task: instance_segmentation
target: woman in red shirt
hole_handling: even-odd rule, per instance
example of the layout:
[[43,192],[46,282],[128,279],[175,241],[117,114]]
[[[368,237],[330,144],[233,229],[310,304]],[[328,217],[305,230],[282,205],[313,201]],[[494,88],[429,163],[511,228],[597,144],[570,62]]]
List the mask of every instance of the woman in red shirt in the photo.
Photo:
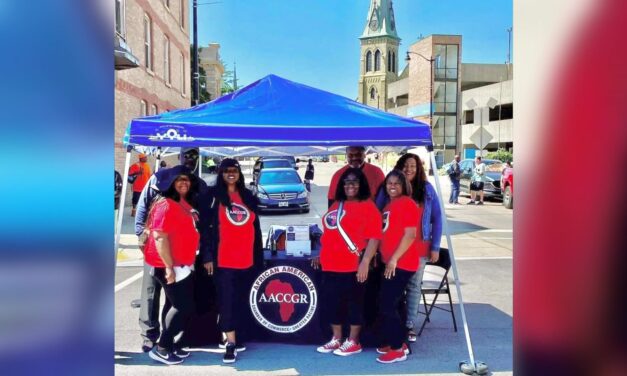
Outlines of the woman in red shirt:
[[146,226],[150,233],[144,253],[145,261],[151,268],[150,272],[162,286],[170,304],[166,306],[164,314],[163,330],[157,346],[152,349],[149,355],[152,359],[169,365],[181,363],[189,354],[174,344],[174,337],[184,330],[186,324],[194,310],[193,285],[191,274],[191,267],[194,263],[199,244],[199,236],[195,224],[199,217],[194,207],[195,203],[190,201],[190,197],[195,197],[194,193],[197,188],[188,174],[180,174],[169,177],[171,181],[167,190],[162,193],[163,198],[153,203],[151,208]]
[[383,209],[383,236],[380,249],[382,260],[385,265],[384,276],[381,284],[379,298],[379,314],[382,324],[382,341],[385,345],[376,350],[381,354],[376,361],[383,363],[390,363],[407,360],[406,355],[409,351],[404,341],[406,337],[406,330],[402,322],[398,311],[398,307],[408,282],[418,269],[420,253],[418,243],[418,225],[421,214],[420,209],[410,197],[411,189],[403,173],[398,170],[392,170],[387,176],[384,183],[386,198],[389,202]]
[[[362,348],[359,342],[359,336],[363,320],[365,282],[368,276],[369,263],[376,252],[382,233],[381,216],[370,196],[370,190],[365,176],[360,168],[349,168],[340,176],[334,198],[334,202],[322,219],[324,230],[321,240],[320,262],[322,266],[323,276],[321,290],[321,303],[323,319],[331,324],[333,336],[329,342],[317,348],[317,352],[346,356],[361,352]],[[343,303],[348,305],[348,319],[350,326],[349,338],[341,343],[343,317],[339,314]]]
[[214,260],[217,260],[216,278],[219,318],[218,326],[226,336],[224,363],[235,363],[237,353],[246,349],[241,341],[236,341],[236,330],[242,328],[241,312],[248,304],[247,284],[250,280],[250,272],[255,265],[259,265],[263,259],[262,237],[260,228],[256,197],[246,187],[239,163],[235,159],[225,158],[218,167],[218,177],[214,191],[215,199],[211,206],[210,236],[212,240],[210,246],[210,254],[204,260],[207,271],[212,275]]

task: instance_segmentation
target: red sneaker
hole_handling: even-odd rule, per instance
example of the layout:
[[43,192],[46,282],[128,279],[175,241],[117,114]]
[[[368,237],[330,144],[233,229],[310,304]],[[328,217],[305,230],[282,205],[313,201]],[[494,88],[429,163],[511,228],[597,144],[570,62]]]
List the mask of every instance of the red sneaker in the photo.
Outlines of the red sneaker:
[[317,348],[317,351],[321,353],[328,353],[332,352],[337,349],[339,349],[341,345],[340,338],[333,337],[330,341],[325,344],[324,345]]
[[[376,349],[377,353],[381,354],[385,354],[391,350],[391,348],[388,344],[388,346],[379,347]],[[402,345],[402,349],[406,356],[410,354],[410,351],[405,342]]]
[[356,343],[352,340],[348,339],[338,348],[332,352],[336,355],[345,356],[347,356],[355,354],[362,352],[362,348],[360,344]]
[[384,364],[390,363],[399,362],[407,360],[407,356],[403,350],[391,350],[386,353],[378,357],[376,360],[381,363],[386,363]]

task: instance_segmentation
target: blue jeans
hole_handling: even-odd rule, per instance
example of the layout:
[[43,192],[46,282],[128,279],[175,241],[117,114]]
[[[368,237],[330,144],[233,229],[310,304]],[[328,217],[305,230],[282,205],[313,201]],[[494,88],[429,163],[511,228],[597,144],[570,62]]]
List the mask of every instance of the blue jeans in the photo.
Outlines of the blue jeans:
[[407,284],[406,291],[406,304],[407,314],[406,327],[409,329],[413,329],[418,320],[418,311],[421,301],[421,285],[426,264],[429,259],[428,257],[421,257],[420,260],[419,269],[412,275]]
[[451,192],[449,200],[449,203],[457,203],[460,191],[460,180],[452,179],[451,182]]

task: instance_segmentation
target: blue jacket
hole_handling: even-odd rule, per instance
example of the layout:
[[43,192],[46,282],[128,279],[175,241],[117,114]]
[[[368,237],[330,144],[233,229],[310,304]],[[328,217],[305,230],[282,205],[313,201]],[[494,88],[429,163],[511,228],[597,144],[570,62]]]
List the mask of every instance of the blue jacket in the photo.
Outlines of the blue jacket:
[[[433,186],[429,182],[425,182],[425,199],[421,223],[423,241],[431,241],[431,251],[435,252],[439,252],[440,248],[442,233],[442,213],[437,194]],[[381,210],[387,205],[388,201],[384,192],[385,187],[382,185],[378,191],[375,200],[377,207]]]

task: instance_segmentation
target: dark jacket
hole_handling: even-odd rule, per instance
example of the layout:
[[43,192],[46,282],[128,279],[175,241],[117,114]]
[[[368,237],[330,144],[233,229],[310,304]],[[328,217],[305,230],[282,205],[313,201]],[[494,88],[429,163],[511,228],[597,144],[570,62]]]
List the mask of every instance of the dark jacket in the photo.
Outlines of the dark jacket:
[[[215,194],[213,186],[210,190],[208,200],[204,200],[205,202],[209,200],[209,207],[208,214],[205,218],[205,222],[201,220],[201,226],[206,229],[206,237],[208,240],[208,247],[201,247],[200,257],[203,263],[210,262],[217,262],[217,255],[220,241],[219,220],[220,219],[219,212],[220,203]],[[247,188],[241,195],[244,203],[255,215],[255,219],[253,223],[254,230],[253,259],[253,268],[262,266],[264,254],[263,255],[262,235],[261,231],[257,198]]]

